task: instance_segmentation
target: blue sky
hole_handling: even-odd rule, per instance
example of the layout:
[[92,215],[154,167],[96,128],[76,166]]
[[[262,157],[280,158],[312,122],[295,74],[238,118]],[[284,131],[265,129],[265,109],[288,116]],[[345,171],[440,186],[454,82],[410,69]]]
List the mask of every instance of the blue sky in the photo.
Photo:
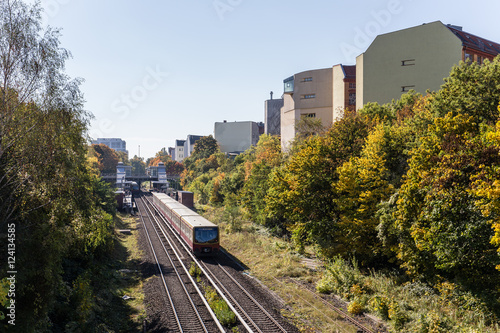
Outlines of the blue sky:
[[41,5],[45,8],[44,23],[62,29],[61,46],[71,51],[73,58],[68,61],[66,70],[69,76],[86,79],[81,87],[86,99],[85,108],[94,115],[90,130],[91,137],[118,137],[126,140],[130,158],[140,153],[141,157],[151,157],[163,147],[173,146],[175,139],[185,139],[188,134],[211,135],[216,121],[264,121],[264,103],[272,90],[277,99],[283,92],[283,79],[304,70],[330,67],[338,63],[355,64],[355,57],[367,48],[376,35],[436,21],[462,26],[465,31],[500,43],[500,30],[497,25],[500,14],[500,1],[439,1],[386,0],[356,1],[290,0],[286,1],[238,0],[148,0],[141,1],[119,0],[42,0]]

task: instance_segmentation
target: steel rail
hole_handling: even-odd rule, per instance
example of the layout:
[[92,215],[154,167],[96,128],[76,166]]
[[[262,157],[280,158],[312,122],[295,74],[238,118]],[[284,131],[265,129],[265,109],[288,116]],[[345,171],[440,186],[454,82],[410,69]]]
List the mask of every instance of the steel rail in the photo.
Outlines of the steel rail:
[[[305,290],[321,301],[324,304],[332,310],[338,313],[339,314],[348,321],[360,329],[365,333],[375,333],[374,331],[367,327],[344,311],[338,307],[324,299],[320,296],[306,287],[303,287],[304,291]],[[299,282],[292,278],[288,278],[290,280],[300,287],[302,287],[300,282]],[[275,278],[278,282],[282,283],[284,282],[282,282]]]
[[[186,287],[174,262],[166,247],[165,246],[163,241],[161,241],[161,237],[156,228],[152,222],[151,217],[153,218],[155,223],[158,224],[158,223],[148,207],[141,200],[141,204],[148,210],[151,223],[160,241],[161,245],[171,264],[182,287],[184,292],[188,298],[189,302],[197,317],[205,333],[209,333],[203,320],[191,297],[189,292]],[[163,234],[166,239],[168,237],[164,233],[160,227],[160,230]],[[178,259],[181,264],[183,263]],[[173,250],[173,251],[175,255],[175,250]]]
[[[180,264],[183,268],[190,281],[195,288],[197,292],[210,314],[216,324],[221,332],[226,332],[222,326],[217,318],[215,314],[206,300],[206,299],[194,280],[189,273],[189,270],[185,266],[175,248],[171,242],[165,231],[149,207],[143,203],[148,211],[149,211],[150,215],[154,219],[165,238]],[[147,198],[146,202],[156,210],[156,206],[155,208]],[[167,223],[167,225],[171,231],[173,230]],[[167,252],[167,254],[170,259],[170,256]],[[162,243],[163,248],[166,250]],[[174,269],[177,270],[174,265]],[[180,243],[184,246],[182,242]]]
[[140,213],[141,220],[143,224],[148,240],[151,249],[156,262],[157,267],[159,271],[162,281],[164,287],[166,291],[172,311],[175,317],[176,322],[180,332],[183,332],[177,313],[175,310],[175,307],[168,287],[165,280],[164,274],[155,251],[148,231],[147,230],[145,222],[143,217]]
[[[209,281],[212,286],[217,292],[224,300],[233,312],[237,317],[242,325],[246,328],[248,332],[253,333],[254,331],[247,323],[241,315],[236,309],[219,287],[208,273],[206,269],[201,265],[199,260],[194,256],[184,242],[170,224],[165,216],[159,212],[159,215],[164,222],[167,227],[172,233],[191,258],[198,266],[202,272]],[[158,209],[151,203],[149,199],[147,199],[148,203],[158,212]]]
[[286,329],[282,327],[268,311],[262,307],[260,303],[238,282],[234,277],[232,277],[226,269],[220,265],[220,263],[216,260],[217,264],[220,268],[245,294],[271,321],[283,332],[286,333]]

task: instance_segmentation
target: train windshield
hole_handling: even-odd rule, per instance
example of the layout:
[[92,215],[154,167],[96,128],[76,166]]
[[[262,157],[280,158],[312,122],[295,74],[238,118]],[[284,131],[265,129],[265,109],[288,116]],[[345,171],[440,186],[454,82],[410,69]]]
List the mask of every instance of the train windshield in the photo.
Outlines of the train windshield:
[[196,228],[195,231],[195,239],[197,243],[212,243],[217,242],[218,236],[218,229],[214,227],[212,228]]

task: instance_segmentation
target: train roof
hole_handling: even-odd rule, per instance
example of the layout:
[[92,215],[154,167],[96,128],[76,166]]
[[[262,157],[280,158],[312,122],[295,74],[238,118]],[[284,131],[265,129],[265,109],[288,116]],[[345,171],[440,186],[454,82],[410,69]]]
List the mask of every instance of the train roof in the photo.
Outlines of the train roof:
[[157,198],[162,202],[166,203],[175,202],[179,202],[175,200],[176,199],[171,198],[168,196],[166,197]]
[[175,208],[177,209],[173,210],[174,214],[178,215],[176,216],[182,216],[180,217],[187,216],[193,216],[200,215],[198,214],[192,210],[188,208]]
[[173,200],[175,200],[171,198],[171,197],[164,193],[153,192],[153,196],[154,196],[161,200],[165,198],[168,198]]
[[169,208],[174,210],[183,209],[188,209],[184,205],[178,202],[174,201],[175,202],[163,202],[163,204]]
[[188,215],[189,216],[183,216],[182,219],[183,220],[187,223],[193,227],[216,227],[218,226],[203,217],[199,215],[192,216]]

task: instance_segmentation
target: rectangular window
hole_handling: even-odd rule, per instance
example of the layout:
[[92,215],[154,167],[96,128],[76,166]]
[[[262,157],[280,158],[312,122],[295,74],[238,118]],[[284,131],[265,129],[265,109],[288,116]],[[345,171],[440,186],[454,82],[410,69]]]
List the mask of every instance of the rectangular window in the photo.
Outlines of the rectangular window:
[[306,118],[315,118],[316,116],[316,114],[314,113],[310,113],[306,114],[302,114],[301,117]]
[[302,95],[302,97],[300,98],[305,99],[314,99],[316,97],[315,94],[305,94],[307,95]]
[[351,83],[353,82],[349,83],[349,88],[351,89],[355,89],[356,87],[356,83]]
[[402,60],[401,62],[401,66],[408,66],[415,65],[415,59],[408,59],[406,60]]
[[349,99],[348,104],[351,105],[355,105],[356,103],[356,93],[349,93]]
[[311,77],[307,77],[303,79],[302,82],[309,82],[313,81],[313,78]]
[[416,86],[412,85],[407,85],[409,86],[401,86],[401,92],[407,92],[414,88]]
[[474,60],[474,56],[473,54],[465,53],[464,56],[464,61],[467,62],[473,62]]

